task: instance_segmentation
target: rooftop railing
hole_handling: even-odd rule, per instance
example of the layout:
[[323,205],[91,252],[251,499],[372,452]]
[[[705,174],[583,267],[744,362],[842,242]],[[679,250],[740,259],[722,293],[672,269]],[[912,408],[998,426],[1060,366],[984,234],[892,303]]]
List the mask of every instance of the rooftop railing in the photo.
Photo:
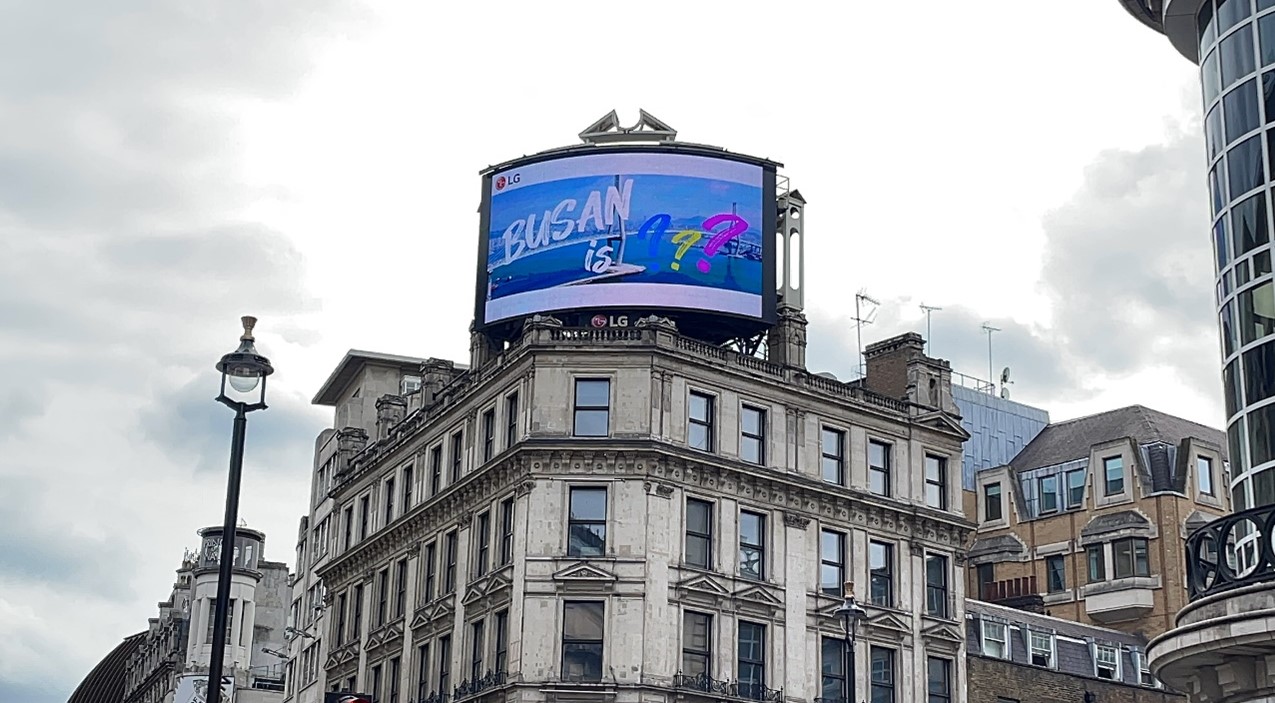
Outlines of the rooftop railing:
[[1275,581],[1275,505],[1267,505],[1227,515],[1195,530],[1186,540],[1186,562],[1190,600],[1195,600],[1244,586]]

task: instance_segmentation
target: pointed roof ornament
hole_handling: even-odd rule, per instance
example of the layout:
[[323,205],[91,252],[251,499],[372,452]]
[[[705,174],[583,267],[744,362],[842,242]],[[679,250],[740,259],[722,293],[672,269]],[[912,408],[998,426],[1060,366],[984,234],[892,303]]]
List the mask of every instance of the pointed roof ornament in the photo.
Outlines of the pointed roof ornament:
[[638,122],[631,127],[625,128],[620,126],[617,113],[613,110],[578,134],[582,141],[588,144],[596,144],[620,142],[670,142],[675,140],[677,132],[671,126],[648,113],[640,108]]

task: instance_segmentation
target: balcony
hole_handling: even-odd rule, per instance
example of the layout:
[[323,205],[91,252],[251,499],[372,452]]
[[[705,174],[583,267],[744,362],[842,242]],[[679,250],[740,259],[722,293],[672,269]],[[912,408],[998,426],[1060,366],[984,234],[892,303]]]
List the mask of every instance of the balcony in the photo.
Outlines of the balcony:
[[1044,609],[1043,598],[1037,589],[1037,580],[1035,575],[987,582],[979,584],[979,599],[983,601],[1030,612],[1043,613]]
[[464,698],[475,696],[486,691],[504,685],[507,676],[503,670],[494,672],[489,670],[484,676],[471,680],[465,680],[453,690],[453,700],[458,701]]
[[1275,506],[1263,506],[1220,518],[1198,529],[1189,536],[1186,543],[1186,559],[1189,594],[1192,601],[1239,587],[1275,580],[1275,541]]
[[689,690],[716,696],[774,703],[781,703],[783,699],[783,691],[769,688],[761,684],[748,682],[717,680],[705,674],[700,674],[692,676],[677,674],[674,678],[674,689]]
[[1160,577],[1132,577],[1115,579],[1086,585],[1081,590],[1088,616],[1097,622],[1108,623],[1116,623],[1136,619],[1150,613],[1154,607],[1154,591],[1161,586]]

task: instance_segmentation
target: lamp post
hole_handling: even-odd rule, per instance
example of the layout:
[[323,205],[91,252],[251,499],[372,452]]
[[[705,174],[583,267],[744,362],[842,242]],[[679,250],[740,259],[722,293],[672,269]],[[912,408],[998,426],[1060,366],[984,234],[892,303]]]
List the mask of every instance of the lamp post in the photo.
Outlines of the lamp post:
[[[212,651],[209,667],[209,698],[216,691],[217,701],[221,701],[221,686],[235,542],[247,412],[266,409],[265,399],[266,377],[274,371],[269,360],[256,352],[253,332],[257,318],[245,315],[242,319],[244,331],[236,350],[223,356],[215,367],[222,373],[220,392],[216,400],[235,411],[224,522],[221,537],[218,578],[213,625]],[[233,395],[227,395],[227,383]]]
[[847,686],[847,703],[854,703],[857,699],[855,671],[855,646],[857,630],[860,622],[866,618],[866,611],[857,602],[854,595],[854,582],[845,582],[844,587],[844,603],[834,612],[841,617],[846,642],[844,663]]

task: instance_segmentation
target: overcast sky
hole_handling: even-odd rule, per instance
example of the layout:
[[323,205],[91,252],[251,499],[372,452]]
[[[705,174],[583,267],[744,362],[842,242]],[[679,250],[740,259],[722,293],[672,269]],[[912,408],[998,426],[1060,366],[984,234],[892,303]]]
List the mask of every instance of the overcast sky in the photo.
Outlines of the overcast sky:
[[1015,399],[1045,407],[1058,420],[1138,402],[1218,427],[1222,421],[1196,80],[1192,66],[1110,0],[894,3],[503,3],[340,2],[0,1],[0,362],[0,668],[0,701],[62,702],[92,665],[124,636],[146,628],[197,528],[221,522],[231,417],[215,402],[217,358],[235,346],[240,314],[259,315],[259,348],[275,362],[270,410],[251,417],[241,516],[267,534],[267,557],[292,562],[298,518],[305,509],[313,437],[332,417],[308,401],[347,348],[467,360],[481,167],[576,140],[575,134],[614,108],[628,125],[642,107],[678,129],[680,138],[774,159],[806,197],[810,366],[850,378],[854,367],[853,293],[864,288],[883,303],[864,343],[925,325],[918,304],[935,305],[932,352],[968,374],[987,376],[986,320],[997,326],[993,365],[1013,367]]

